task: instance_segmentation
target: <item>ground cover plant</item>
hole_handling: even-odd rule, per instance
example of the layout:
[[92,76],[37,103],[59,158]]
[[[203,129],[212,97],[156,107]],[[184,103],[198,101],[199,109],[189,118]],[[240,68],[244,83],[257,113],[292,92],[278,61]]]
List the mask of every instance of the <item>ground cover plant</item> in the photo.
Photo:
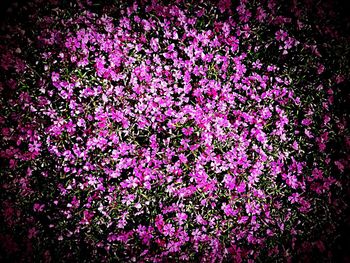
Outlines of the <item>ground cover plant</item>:
[[0,156],[1,160],[0,181],[1,214],[0,231],[0,261],[17,262],[296,262],[301,261],[330,262],[340,259],[337,249],[341,238],[341,226],[346,223],[349,191],[349,113],[346,109],[349,99],[349,36],[343,21],[338,18],[337,5],[329,1],[181,1],[36,1],[20,5],[13,4],[1,28],[0,57]]

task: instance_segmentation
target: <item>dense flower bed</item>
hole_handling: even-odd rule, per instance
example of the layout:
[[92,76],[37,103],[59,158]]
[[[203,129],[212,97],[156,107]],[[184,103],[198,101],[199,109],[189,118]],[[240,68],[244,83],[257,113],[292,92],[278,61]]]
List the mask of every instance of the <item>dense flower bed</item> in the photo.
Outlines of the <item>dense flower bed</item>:
[[344,111],[344,104],[349,102],[347,81],[349,76],[349,40],[330,20],[335,17],[327,6],[318,5],[314,11],[304,7],[306,3],[270,1],[211,1],[179,1],[168,3],[159,2],[107,3],[54,1],[44,4],[37,0],[18,8],[20,16],[4,25],[1,44],[0,120],[1,126],[1,216],[0,237],[4,260],[31,260],[37,262],[85,261],[160,262],[167,261],[232,262],[287,261],[313,258],[318,261],[333,257],[332,250],[339,224],[345,216],[350,144],[348,112]]

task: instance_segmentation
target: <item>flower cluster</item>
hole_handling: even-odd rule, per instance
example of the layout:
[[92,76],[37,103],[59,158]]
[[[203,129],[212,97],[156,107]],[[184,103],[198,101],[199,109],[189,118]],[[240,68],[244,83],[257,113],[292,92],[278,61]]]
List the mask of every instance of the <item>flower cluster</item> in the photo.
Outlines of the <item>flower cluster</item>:
[[350,138],[348,124],[349,115],[339,107],[347,98],[341,85],[349,78],[349,62],[343,53],[350,41],[329,25],[321,6],[315,20],[309,20],[310,14],[294,1],[289,14],[284,14],[277,0],[234,2],[221,0],[216,3],[179,1],[167,4],[160,1],[136,1],[131,4],[93,4],[89,2],[61,3],[55,0],[45,6],[34,0],[22,9],[28,20],[7,27],[8,34],[2,36],[5,44],[1,46],[0,121],[2,170],[0,178],[3,222],[0,237],[9,259],[18,257],[17,251],[22,250],[24,256],[44,261],[81,259],[111,261],[162,262],[166,260],[212,262],[253,262],[260,259],[290,260],[317,256],[321,259],[333,256],[329,252],[345,207],[342,202],[348,178]]

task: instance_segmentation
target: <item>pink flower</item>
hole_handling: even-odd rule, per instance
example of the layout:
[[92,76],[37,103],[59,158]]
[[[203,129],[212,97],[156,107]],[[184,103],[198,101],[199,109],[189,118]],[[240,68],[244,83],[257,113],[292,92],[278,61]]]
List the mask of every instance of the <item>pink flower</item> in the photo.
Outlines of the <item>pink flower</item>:
[[33,207],[33,211],[38,212],[42,212],[45,206],[44,204],[35,203]]
[[39,152],[40,150],[40,148],[42,144],[36,141],[32,143],[29,143],[28,148],[30,152]]
[[300,194],[298,193],[293,193],[292,195],[288,197],[288,200],[292,203],[294,203],[299,202],[300,198]]
[[183,128],[182,131],[184,134],[184,135],[189,136],[193,133],[194,129],[191,127],[187,127],[189,128]]
[[240,193],[244,193],[246,190],[246,186],[245,182],[241,182],[238,186],[237,188],[237,192]]
[[186,213],[180,212],[182,213],[177,213],[177,218],[180,225],[181,225],[185,222],[183,221],[186,221],[188,217]]
[[175,228],[171,225],[173,224],[167,223],[169,224],[165,224],[163,228],[163,234],[166,236],[173,236],[175,232]]
[[286,32],[282,30],[278,30],[275,34],[275,37],[277,41],[284,41],[288,35],[287,32]]
[[306,126],[309,126],[312,122],[313,121],[307,118],[305,119],[303,119],[301,123]]
[[229,190],[232,190],[236,187],[235,180],[236,182],[235,178],[228,174],[227,173],[224,177],[224,181],[225,185]]

